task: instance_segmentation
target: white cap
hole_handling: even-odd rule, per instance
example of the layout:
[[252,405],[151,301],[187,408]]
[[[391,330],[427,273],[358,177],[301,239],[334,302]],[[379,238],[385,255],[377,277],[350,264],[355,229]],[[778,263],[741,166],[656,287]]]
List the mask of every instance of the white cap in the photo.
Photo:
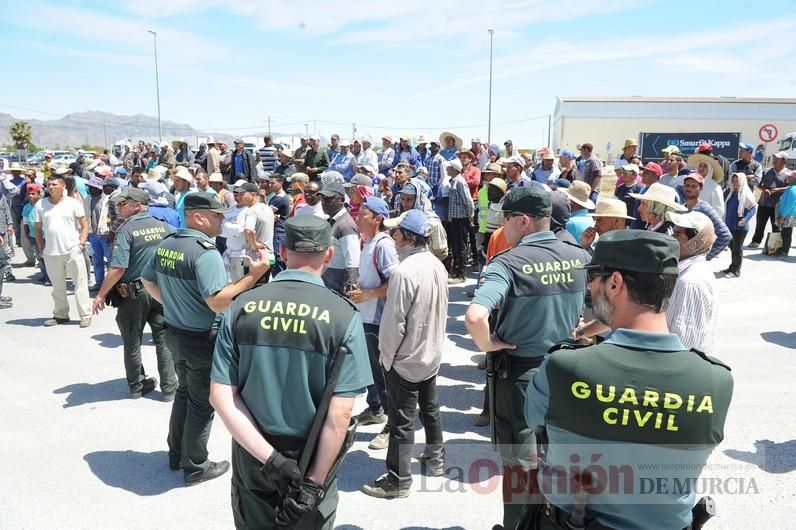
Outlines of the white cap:
[[179,166],[176,171],[172,174],[172,178],[177,177],[187,181],[193,184],[194,177],[189,170],[183,166]]
[[788,154],[787,153],[783,151],[779,151],[772,156],[775,158],[779,158],[783,159],[787,161],[789,158]]

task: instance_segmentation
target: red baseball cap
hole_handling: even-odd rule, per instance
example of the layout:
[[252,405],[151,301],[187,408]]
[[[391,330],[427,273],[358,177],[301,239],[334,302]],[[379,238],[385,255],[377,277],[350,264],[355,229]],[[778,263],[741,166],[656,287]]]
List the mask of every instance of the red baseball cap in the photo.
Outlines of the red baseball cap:
[[697,181],[700,185],[704,185],[704,178],[700,173],[696,172],[692,172],[685,176],[684,181],[688,179],[693,179]]
[[28,183],[26,186],[26,191],[29,192],[40,192],[42,188],[41,187],[38,183]]
[[663,173],[662,167],[658,164],[654,162],[650,162],[644,166],[643,169],[646,170],[653,172],[657,177],[661,177]]
[[702,143],[697,147],[697,152],[711,152],[713,148],[711,144],[707,143]]

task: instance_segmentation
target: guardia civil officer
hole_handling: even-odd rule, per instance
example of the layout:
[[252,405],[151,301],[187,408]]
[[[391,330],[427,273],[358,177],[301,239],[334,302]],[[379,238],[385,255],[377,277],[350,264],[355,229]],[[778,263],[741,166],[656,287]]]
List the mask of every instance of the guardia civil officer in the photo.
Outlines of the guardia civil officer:
[[[732,396],[733,382],[729,367],[697,350],[687,350],[676,335],[668,332],[665,310],[678,277],[678,241],[665,234],[627,229],[603,234],[597,243],[588,271],[594,316],[613,330],[612,336],[597,346],[555,351],[542,364],[528,388],[525,405],[525,418],[530,429],[546,428],[550,447],[538,476],[544,499],[538,506],[534,522],[522,528],[569,528],[574,521],[577,527],[654,530],[691,528],[695,494],[693,489],[710,453],[722,440],[725,420]],[[644,471],[654,462],[655,472]]]
[[[524,505],[532,500],[525,486],[535,467],[536,443],[534,433],[528,427],[522,415],[526,386],[552,345],[568,338],[577,324],[585,296],[586,274],[580,267],[589,260],[588,254],[579,246],[558,240],[550,228],[552,205],[551,193],[540,187],[522,187],[510,190],[503,202],[504,231],[507,241],[515,247],[493,258],[485,272],[483,282],[466,312],[465,321],[467,328],[479,350],[494,356],[498,377],[491,378],[494,385],[494,431],[499,453],[504,465],[504,528],[514,528]],[[497,307],[494,334],[490,335],[489,315]]]
[[227,277],[221,254],[216,250],[214,239],[220,232],[226,210],[214,195],[198,192],[187,194],[184,203],[186,226],[163,240],[142,275],[142,280],[149,294],[163,303],[166,326],[166,343],[173,354],[178,380],[177,392],[171,414],[168,437],[170,470],[182,469],[186,485],[193,485],[217,477],[229,469],[229,462],[212,462],[208,459],[207,443],[213,418],[213,409],[209,402],[210,372],[215,338],[212,330],[217,314],[227,308],[234,297],[252,286],[268,268],[268,261],[247,259],[249,273],[233,284],[227,285]]
[[[211,401],[233,437],[232,458],[233,463],[232,498],[234,520],[237,528],[332,528],[337,504],[336,483],[327,474],[341,449],[351,416],[354,397],[373,384],[361,316],[355,306],[342,296],[325,287],[321,274],[333,259],[330,223],[315,216],[298,216],[285,221],[286,234],[279,253],[288,267],[270,282],[240,295],[226,313],[217,340],[211,376]],[[302,478],[296,462],[304,448],[335,354],[342,345],[348,349],[331,400],[312,463]],[[286,495],[289,484],[296,494]]]
[[118,217],[124,220],[116,232],[109,270],[92,304],[92,310],[95,315],[105,308],[107,302],[117,308],[116,320],[123,342],[125,371],[131,398],[136,399],[156,388],[158,379],[146,376],[141,357],[141,344],[145,324],[149,324],[155,346],[161,385],[161,400],[173,401],[178,386],[171,352],[165,342],[165,323],[162,304],[147,293],[141,281],[141,274],[147,264],[152,261],[156,249],[163,239],[174,231],[171,226],[150,216],[148,210],[149,195],[146,191],[133,187],[127,187],[112,197]]

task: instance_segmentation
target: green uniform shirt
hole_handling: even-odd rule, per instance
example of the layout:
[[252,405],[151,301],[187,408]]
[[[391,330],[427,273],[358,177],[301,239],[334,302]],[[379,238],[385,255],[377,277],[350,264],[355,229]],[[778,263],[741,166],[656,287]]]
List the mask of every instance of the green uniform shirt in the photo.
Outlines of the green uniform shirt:
[[309,168],[310,167],[318,168],[321,170],[318,174],[326,170],[330,162],[325,149],[321,149],[318,151],[311,149],[307,151],[305,158],[305,167]]
[[325,287],[321,278],[310,273],[289,269],[282,272],[269,283],[241,294],[224,314],[216,343],[210,380],[236,387],[262,432],[274,435],[306,438],[336,353],[341,345],[349,350],[336,385],[335,396],[353,396],[361,393],[373,383],[361,317],[355,306],[346,299]]
[[205,300],[227,286],[227,275],[221,255],[216,249],[213,239],[198,231],[187,228],[180,228],[170,236],[164,239],[157,248],[152,259],[147,265],[142,275],[144,279],[157,283],[160,289],[166,323],[177,328],[190,331],[207,331],[211,328],[216,315],[207,305]]
[[152,261],[156,248],[166,236],[175,231],[170,225],[152,217],[147,213],[141,213],[126,219],[116,233],[110,266],[126,269],[120,281],[129,282],[140,278],[146,265]]
[[617,528],[662,530],[687,527],[691,522],[691,509],[695,502],[696,481],[713,449],[724,437],[723,429],[733,390],[733,381],[728,367],[700,353],[686,350],[676,335],[667,333],[648,333],[618,328],[601,344],[585,348],[555,351],[544,360],[526,392],[525,419],[531,429],[547,428],[549,449],[539,474],[540,489],[547,499],[560,508],[570,510],[573,503],[572,479],[583,470],[592,469],[597,482],[588,496],[586,513],[606,526]]
[[523,357],[543,357],[553,345],[568,338],[576,325],[585,299],[586,283],[585,270],[577,268],[589,261],[589,254],[578,246],[559,241],[551,231],[544,231],[525,236],[516,247],[497,255],[487,267],[484,276],[485,280],[477,290],[473,302],[491,310],[499,308],[495,329],[498,336],[505,342],[518,345],[510,354]]

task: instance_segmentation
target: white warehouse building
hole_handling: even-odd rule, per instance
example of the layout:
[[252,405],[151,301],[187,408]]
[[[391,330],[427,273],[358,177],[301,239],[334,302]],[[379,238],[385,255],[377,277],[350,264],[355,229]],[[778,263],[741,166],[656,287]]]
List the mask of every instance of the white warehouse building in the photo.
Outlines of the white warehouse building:
[[[699,143],[707,141],[721,148],[715,150],[732,159],[737,157],[738,142],[750,143],[756,146],[763,144],[768,157],[779,149],[779,143],[787,134],[796,130],[796,99],[774,98],[746,98],[724,97],[711,98],[639,97],[558,97],[553,118],[552,147],[557,151],[568,149],[575,151],[578,145],[587,142],[593,144],[595,154],[610,164],[621,154],[625,138],[635,138],[641,145],[639,151],[645,161],[661,158],[660,149],[671,144],[677,144],[685,155],[691,154]],[[774,140],[765,143],[762,138]]]

